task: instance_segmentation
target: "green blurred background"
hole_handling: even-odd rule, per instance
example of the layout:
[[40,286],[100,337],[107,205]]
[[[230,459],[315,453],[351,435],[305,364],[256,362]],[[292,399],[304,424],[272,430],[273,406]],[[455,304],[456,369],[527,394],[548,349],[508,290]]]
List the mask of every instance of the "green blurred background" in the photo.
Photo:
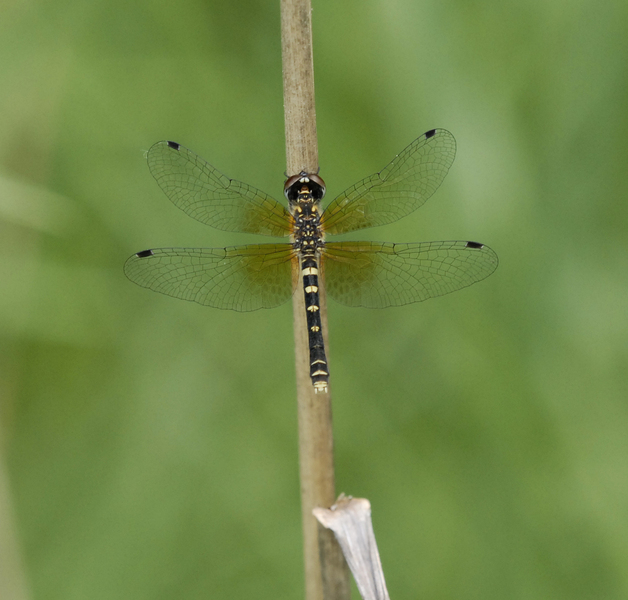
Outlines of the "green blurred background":
[[[331,198],[357,180],[380,169],[420,133],[443,126],[457,136],[458,157],[440,190],[420,211],[392,225],[350,237],[399,242],[470,238],[490,245],[501,256],[498,272],[477,286],[426,303],[381,311],[350,309],[330,302],[329,319],[338,491],[369,498],[389,589],[393,599],[623,599],[628,597],[628,412],[627,365],[628,201],[628,3],[509,1],[314,0],[314,47],[321,170]],[[169,202],[148,172],[143,153],[157,140],[174,138],[223,171],[280,198],[285,167],[278,1],[105,2],[7,0],[0,11],[0,263],[2,508],[3,600],[43,599],[66,600],[246,598],[293,599],[303,594],[291,305],[248,314],[213,310],[143,290],[126,280],[121,269],[127,256],[146,247],[217,246],[269,240],[215,231],[191,219]]]

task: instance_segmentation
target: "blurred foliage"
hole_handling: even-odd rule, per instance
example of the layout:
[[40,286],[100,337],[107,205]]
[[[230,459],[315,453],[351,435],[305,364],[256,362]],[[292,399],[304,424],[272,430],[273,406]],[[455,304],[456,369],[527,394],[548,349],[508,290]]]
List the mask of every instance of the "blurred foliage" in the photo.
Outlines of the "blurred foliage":
[[[379,312],[329,304],[338,491],[369,498],[391,596],[398,599],[625,599],[628,595],[628,426],[627,385],[628,175],[628,6],[625,2],[365,1],[314,0],[314,43],[321,167],[331,197],[381,167],[418,135],[432,127],[446,127],[458,138],[458,158],[440,190],[420,211],[398,223],[351,237],[404,242],[443,239],[478,239],[497,250],[502,264],[494,276],[470,289],[423,304]],[[284,151],[278,2],[207,0],[135,3],[7,0],[0,11],[0,242],[1,408],[3,447],[27,578],[34,599],[299,598],[303,592],[291,306],[245,314],[217,311],[155,294],[130,284],[121,271],[126,256],[149,246],[230,246],[258,238],[210,230],[170,204],[149,174],[142,153],[160,138],[180,141],[229,175],[281,197]]]

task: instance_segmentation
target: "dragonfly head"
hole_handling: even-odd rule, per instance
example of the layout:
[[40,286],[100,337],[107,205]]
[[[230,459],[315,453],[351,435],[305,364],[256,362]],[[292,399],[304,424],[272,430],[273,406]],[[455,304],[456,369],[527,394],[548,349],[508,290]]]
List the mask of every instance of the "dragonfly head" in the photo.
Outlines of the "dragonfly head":
[[284,186],[284,193],[289,202],[293,203],[297,201],[299,197],[310,196],[317,202],[324,197],[326,188],[325,183],[322,178],[315,174],[309,174],[305,172],[301,172],[288,178]]

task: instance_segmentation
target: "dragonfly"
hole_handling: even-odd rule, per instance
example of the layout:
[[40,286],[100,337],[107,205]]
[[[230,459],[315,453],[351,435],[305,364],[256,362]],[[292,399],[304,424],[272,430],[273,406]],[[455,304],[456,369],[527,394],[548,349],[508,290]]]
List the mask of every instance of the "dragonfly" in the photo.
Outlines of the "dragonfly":
[[416,139],[380,171],[358,182],[337,196],[322,210],[321,205],[327,187],[318,173],[301,172],[288,177],[283,187],[288,207],[248,184],[229,178],[191,151],[176,142],[160,140],[146,153],[149,170],[169,199],[189,216],[219,230],[288,238],[286,242],[243,245],[220,248],[157,248],[137,252],[126,261],[123,272],[136,284],[164,294],[215,308],[245,311],[277,307],[290,299],[301,282],[305,300],[310,360],[310,375],[315,393],[328,391],[329,375],[320,314],[319,278],[323,277],[327,294],[340,303],[352,307],[382,308],[418,302],[456,291],[486,278],[498,267],[497,254],[485,244],[471,241],[439,241],[415,243],[387,243],[368,241],[328,241],[327,237],[391,223],[408,215],[423,205],[442,183],[455,158],[456,143],[452,134],[444,129],[431,129]]

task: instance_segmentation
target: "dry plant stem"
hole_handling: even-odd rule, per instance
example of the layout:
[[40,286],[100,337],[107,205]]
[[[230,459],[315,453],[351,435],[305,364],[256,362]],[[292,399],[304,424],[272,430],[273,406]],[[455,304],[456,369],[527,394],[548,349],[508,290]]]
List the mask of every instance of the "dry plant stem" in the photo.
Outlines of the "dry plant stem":
[[321,524],[333,531],[343,550],[344,555],[350,567],[360,594],[364,600],[390,600],[386,585],[372,524],[370,502],[366,499],[346,497],[341,495],[336,504],[329,509],[320,508],[314,509],[314,514]]
[[304,171],[312,174],[318,171],[318,156],[314,88],[311,19],[311,0],[281,0],[282,57],[285,125],[287,156],[287,172],[289,176]]
[[[350,600],[350,592],[348,570],[341,551],[332,533],[318,524],[312,513],[313,508],[331,506],[335,499],[331,402],[328,392],[315,395],[309,373],[309,353],[302,282],[298,287],[293,299],[299,431],[299,450],[304,549],[306,600]],[[310,0],[281,0],[281,15],[283,78],[287,164],[287,174],[291,175],[301,172],[318,173],[318,159],[314,91]],[[326,305],[324,289],[324,274],[320,273],[319,284],[321,316],[328,356]]]

